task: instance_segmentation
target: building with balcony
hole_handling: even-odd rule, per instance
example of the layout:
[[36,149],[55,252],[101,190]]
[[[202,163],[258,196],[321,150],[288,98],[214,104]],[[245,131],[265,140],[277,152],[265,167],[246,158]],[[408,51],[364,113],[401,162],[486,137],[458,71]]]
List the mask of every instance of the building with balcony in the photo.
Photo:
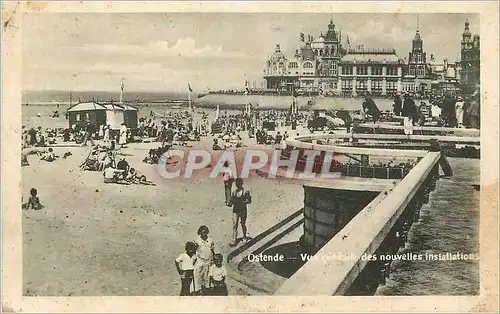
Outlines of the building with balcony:
[[372,95],[384,95],[393,94],[401,90],[402,86],[402,74],[404,63],[396,53],[395,49],[366,49],[363,47],[358,47],[357,49],[351,50],[340,60],[336,88],[336,94],[346,96],[354,96],[363,95],[368,93]]
[[362,46],[352,49],[347,49],[342,46],[342,37],[341,30],[337,29],[331,20],[325,34],[321,33],[317,40],[308,35],[307,41],[301,33],[301,41],[303,45],[297,49],[292,57],[288,58],[283,54],[279,45],[277,45],[275,51],[268,59],[264,75],[269,90],[290,92],[292,88],[303,94],[315,94],[334,95],[355,96],[369,92],[375,95],[384,95],[402,90],[402,76],[404,64],[394,49],[366,49]]
[[[301,34],[301,46],[290,59],[282,53],[279,44],[267,62],[267,66],[264,72],[264,78],[267,83],[267,89],[278,92],[285,91],[290,92],[292,88],[304,95],[313,94],[348,96],[358,96],[367,94],[384,96],[393,94],[397,92],[415,94],[421,97],[427,97],[430,92],[455,91],[460,80],[468,84],[476,84],[479,79],[479,36],[471,37],[467,22],[462,43],[462,62],[458,64],[450,63],[445,59],[442,63],[437,63],[434,59],[432,53],[429,61],[424,48],[424,42],[418,28],[411,42],[411,48],[407,59],[400,58],[394,49],[369,49],[360,44],[353,50],[347,38],[348,49],[342,47],[342,34],[330,20],[326,34],[321,33],[316,40],[309,35],[305,41],[305,36]],[[460,70],[464,68],[464,62],[466,69],[465,74]]]

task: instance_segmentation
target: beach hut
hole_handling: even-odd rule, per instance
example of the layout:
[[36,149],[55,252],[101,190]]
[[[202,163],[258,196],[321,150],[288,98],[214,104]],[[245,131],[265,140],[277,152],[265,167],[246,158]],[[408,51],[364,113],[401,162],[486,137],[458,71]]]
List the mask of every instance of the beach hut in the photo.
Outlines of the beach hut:
[[122,123],[124,123],[124,119],[125,111],[122,107],[116,104],[111,103],[107,103],[102,105],[106,108],[106,123],[114,130],[120,129]]
[[89,102],[82,102],[74,105],[70,107],[67,111],[68,113],[69,127],[76,124],[82,123],[87,121],[98,126],[102,124],[106,124],[107,118],[106,114],[107,110],[104,106],[96,102],[93,101]]
[[101,125],[110,125],[112,130],[118,130],[123,122],[129,129],[136,129],[138,126],[138,108],[128,105],[122,104],[122,105],[111,103],[103,103],[101,104],[94,101],[86,102],[79,103],[69,108],[68,111],[69,126],[87,121],[99,127]]
[[119,105],[124,108],[124,122],[128,128],[133,129],[134,129],[138,127],[138,108],[135,107],[130,105],[124,104]]
[[103,105],[106,109],[107,124],[109,124],[112,129],[119,129],[122,123],[126,123],[127,128],[134,129],[138,127],[138,108],[129,105],[123,104],[107,103]]

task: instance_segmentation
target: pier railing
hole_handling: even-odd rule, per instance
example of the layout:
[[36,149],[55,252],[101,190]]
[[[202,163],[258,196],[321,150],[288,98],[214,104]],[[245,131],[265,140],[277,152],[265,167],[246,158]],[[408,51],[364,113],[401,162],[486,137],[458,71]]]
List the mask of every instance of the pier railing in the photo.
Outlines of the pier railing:
[[[388,235],[401,225],[406,225],[412,222],[413,216],[401,223],[401,218],[407,219],[409,210],[418,211],[422,203],[414,204],[428,197],[429,187],[435,178],[439,160],[442,155],[438,152],[428,152],[406,176],[392,189],[381,193],[386,194],[381,201],[372,202],[359,213],[339,232],[327,243],[303,266],[278,289],[276,295],[344,295],[357,277],[369,262],[363,256],[375,254]],[[333,256],[352,256],[355,258],[341,259],[334,259]]]

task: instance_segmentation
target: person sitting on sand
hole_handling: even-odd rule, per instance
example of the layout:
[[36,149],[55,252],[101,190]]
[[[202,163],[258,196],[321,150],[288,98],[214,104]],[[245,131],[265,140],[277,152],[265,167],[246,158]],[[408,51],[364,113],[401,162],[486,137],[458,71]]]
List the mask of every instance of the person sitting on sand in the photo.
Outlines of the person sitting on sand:
[[218,143],[218,139],[216,138],[213,139],[213,144],[212,148],[214,151],[221,150],[222,150],[222,148]]
[[97,167],[98,171],[103,171],[104,169],[104,162],[107,156],[107,152],[104,150],[103,150],[98,154],[97,159]]
[[123,179],[125,179],[127,175],[130,168],[130,167],[129,163],[124,159],[126,158],[121,158],[118,162],[116,166],[116,167],[118,170],[122,170]]
[[148,180],[147,180],[146,176],[142,174],[133,168],[130,168],[130,170],[126,178],[126,181],[130,183],[148,185],[155,185],[154,183]]
[[29,166],[28,157],[27,159],[27,154],[23,153],[21,155],[21,166]]
[[106,167],[103,173],[104,181],[104,183],[119,183],[120,181],[120,177],[122,177],[122,170],[116,169],[112,167]]
[[113,167],[114,165],[114,159],[111,151],[109,151],[108,153],[107,151],[106,157],[104,159],[102,168],[105,169],[109,167]]
[[41,160],[46,160],[44,161],[50,162],[54,161],[56,158],[56,157],[53,151],[53,148],[49,148],[47,152],[41,157]]
[[39,198],[37,195],[37,190],[34,188],[33,187],[30,191],[30,195],[27,205],[26,203],[26,208],[27,210],[31,208],[35,210],[39,210],[43,208],[44,207],[40,202]]

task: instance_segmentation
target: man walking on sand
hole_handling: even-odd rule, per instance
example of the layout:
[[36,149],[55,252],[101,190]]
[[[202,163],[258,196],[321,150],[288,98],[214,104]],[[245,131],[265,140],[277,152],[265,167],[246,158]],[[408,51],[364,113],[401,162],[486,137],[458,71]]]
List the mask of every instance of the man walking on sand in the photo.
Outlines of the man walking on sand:
[[246,224],[247,214],[247,205],[251,203],[252,198],[251,197],[250,189],[249,189],[243,185],[243,181],[241,178],[237,178],[235,181],[236,188],[232,191],[229,206],[233,206],[233,238],[234,242],[229,245],[232,247],[236,246],[238,241],[237,234],[238,236],[238,223],[241,223],[244,241],[248,239],[247,234],[247,228]]

